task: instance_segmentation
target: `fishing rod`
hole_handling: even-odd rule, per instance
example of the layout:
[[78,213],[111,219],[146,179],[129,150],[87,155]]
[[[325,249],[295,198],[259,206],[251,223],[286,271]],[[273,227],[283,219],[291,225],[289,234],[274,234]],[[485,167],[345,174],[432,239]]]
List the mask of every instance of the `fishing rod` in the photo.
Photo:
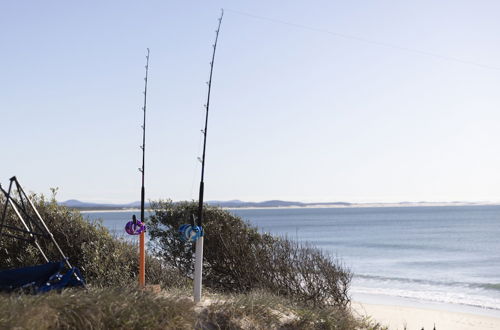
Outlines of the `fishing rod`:
[[144,104],[142,108],[143,112],[143,125],[141,126],[143,133],[142,146],[139,147],[142,149],[142,166],[139,170],[141,173],[142,178],[141,195],[141,220],[144,221],[144,213],[145,191],[145,144],[146,122],[146,116],[147,94],[148,77],[149,61],[150,51],[147,47],[146,63],[145,70],[145,76],[144,80],[145,82],[144,93],[143,91],[144,97]]
[[[139,170],[141,173],[142,184],[141,189],[141,221],[144,225],[145,201],[145,150],[146,120],[147,91],[148,81],[148,75],[149,63],[150,51],[147,47],[146,63],[145,68],[145,75],[144,82],[145,80],[144,93],[144,104],[142,108],[143,112],[143,123],[142,127],[143,133],[142,146],[139,147],[142,149],[142,166]],[[144,287],[145,283],[145,234],[143,230],[140,234],[140,240],[139,244],[140,248],[139,255],[139,285]]]
[[205,161],[207,136],[208,120],[212,80],[215,56],[220,28],[224,12],[221,8],[221,15],[218,21],[218,26],[216,32],[215,41],[213,45],[213,49],[212,58],[210,64],[210,75],[207,83],[208,87],[207,97],[207,101],[205,105],[205,125],[202,131],[204,136],[203,147],[203,152],[201,160],[201,176],[199,192],[199,199],[197,219],[196,224],[199,228],[200,232],[200,237],[196,240],[195,255],[194,289],[194,300],[197,304],[201,299],[202,268],[203,254],[203,230],[202,226],[203,222],[203,208],[204,186]]

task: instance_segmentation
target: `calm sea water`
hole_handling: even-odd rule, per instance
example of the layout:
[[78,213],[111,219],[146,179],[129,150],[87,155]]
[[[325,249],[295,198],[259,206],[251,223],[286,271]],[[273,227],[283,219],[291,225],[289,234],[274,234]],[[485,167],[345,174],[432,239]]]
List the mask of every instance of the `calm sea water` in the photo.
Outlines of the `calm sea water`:
[[[500,313],[500,206],[447,206],[443,207],[415,207],[331,208],[269,209],[235,209],[230,211],[247,220],[264,232],[287,236],[292,239],[310,243],[341,259],[355,274],[351,290],[353,294],[372,294],[406,298],[421,301],[467,305],[488,309]],[[131,218],[132,212],[111,212],[107,213],[86,213],[89,218],[103,218],[105,226],[121,236],[125,222]]]

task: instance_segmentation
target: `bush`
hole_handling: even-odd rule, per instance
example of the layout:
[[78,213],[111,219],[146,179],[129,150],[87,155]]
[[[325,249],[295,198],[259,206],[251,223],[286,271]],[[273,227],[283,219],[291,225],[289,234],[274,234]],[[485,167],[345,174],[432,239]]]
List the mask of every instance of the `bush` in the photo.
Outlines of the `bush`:
[[[331,257],[316,248],[265,234],[260,234],[257,229],[233,214],[219,208],[206,206],[203,211],[205,236],[204,245],[204,285],[213,289],[229,292],[248,292],[255,289],[268,290],[278,295],[292,297],[297,301],[318,306],[331,305],[342,308],[349,306],[348,288],[352,277],[351,273]],[[151,245],[155,254],[165,260],[166,263],[179,269],[187,276],[192,276],[194,245],[180,240],[177,231],[180,225],[189,222],[191,214],[196,214],[197,204],[193,202],[172,203],[171,201],[152,202],[154,213],[149,219],[149,230],[151,237]]]
[[[91,223],[83,218],[80,212],[58,205],[53,197],[51,201],[46,201],[44,197],[33,195],[31,197],[39,212],[72,265],[78,267],[89,284],[98,286],[126,285],[137,282],[138,268],[138,250],[136,245],[130,243],[112,236],[107,229],[98,221]],[[4,236],[0,236],[0,269],[14,268],[45,263],[43,257],[35,246],[22,241]],[[166,267],[157,259],[147,255],[146,264],[146,279],[148,283],[161,284],[171,286],[186,285],[187,281],[177,270],[170,267]],[[62,259],[53,243],[48,239],[39,240],[45,253],[51,261],[57,261]],[[21,226],[20,222],[9,205],[6,222]],[[0,210],[2,210],[6,199],[0,195]]]

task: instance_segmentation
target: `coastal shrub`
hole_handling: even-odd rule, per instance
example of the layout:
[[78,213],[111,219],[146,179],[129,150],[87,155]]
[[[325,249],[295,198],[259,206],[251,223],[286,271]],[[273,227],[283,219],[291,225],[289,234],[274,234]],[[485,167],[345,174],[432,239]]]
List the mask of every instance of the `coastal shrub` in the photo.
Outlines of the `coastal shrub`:
[[[268,290],[282,296],[292,297],[297,301],[316,306],[333,306],[344,308],[350,304],[348,290],[352,276],[349,270],[341,265],[338,260],[311,246],[299,244],[282,237],[274,237],[268,234],[262,233],[239,217],[221,208],[205,206],[203,211],[205,236],[204,245],[204,286],[220,291],[242,293],[258,289]],[[194,244],[180,240],[178,234],[178,226],[190,222],[191,214],[196,214],[197,204],[193,202],[174,203],[170,201],[152,202],[153,213],[148,220],[152,251],[170,265],[177,268],[186,276],[192,276],[193,272]]]
[[[63,251],[73,266],[77,266],[89,284],[98,286],[126,285],[137,281],[138,265],[138,251],[137,246],[129,242],[113,237],[108,230],[98,221],[89,222],[77,211],[58,205],[54,197],[48,201],[42,196],[32,195],[31,198]],[[19,240],[3,236],[0,239],[0,269],[14,268],[45,263],[43,257],[35,246]],[[166,267],[157,259],[147,254],[146,265],[146,279],[148,283],[181,286],[188,283],[178,270],[171,267]],[[53,261],[61,260],[61,257],[51,240],[41,239],[39,241],[49,259]],[[22,225],[9,206],[6,220],[6,224]],[[0,196],[0,210],[2,210],[6,199]]]

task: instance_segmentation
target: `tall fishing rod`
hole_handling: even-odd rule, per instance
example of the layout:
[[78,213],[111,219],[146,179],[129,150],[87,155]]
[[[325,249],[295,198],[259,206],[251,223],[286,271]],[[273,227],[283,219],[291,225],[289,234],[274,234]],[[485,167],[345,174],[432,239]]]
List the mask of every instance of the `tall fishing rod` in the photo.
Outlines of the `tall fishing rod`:
[[205,107],[206,112],[204,129],[202,132],[204,136],[203,147],[203,152],[201,160],[201,176],[199,194],[199,199],[197,219],[197,225],[201,231],[200,236],[196,241],[195,260],[194,285],[194,301],[198,303],[201,299],[202,266],[203,256],[203,231],[202,227],[203,219],[203,209],[204,187],[204,177],[205,165],[206,145],[207,137],[208,119],[213,71],[218,38],[221,24],[224,12],[221,8],[221,15],[219,19],[218,26],[216,32],[215,41],[213,47],[212,59],[210,63],[210,75],[207,84],[208,85],[207,100]]
[[145,82],[144,93],[143,91],[144,97],[144,104],[142,108],[143,112],[143,125],[141,126],[143,133],[142,146],[139,147],[142,149],[142,166],[139,170],[141,173],[142,178],[141,195],[141,221],[144,221],[144,215],[145,193],[145,144],[146,122],[146,116],[147,94],[148,75],[149,63],[149,57],[150,51],[147,47],[146,63],[145,70],[145,76],[144,80]]
[[[145,150],[146,120],[147,91],[148,81],[148,77],[149,61],[150,51],[147,47],[146,63],[145,68],[145,75],[144,82],[145,80],[144,93],[144,104],[142,108],[143,112],[143,123],[142,127],[143,133],[142,146],[139,147],[142,149],[142,167],[138,169],[141,173],[142,184],[141,189],[141,222],[144,223],[145,203]],[[140,240],[139,244],[140,248],[139,255],[139,285],[144,287],[145,283],[145,235],[143,230],[140,235]]]

